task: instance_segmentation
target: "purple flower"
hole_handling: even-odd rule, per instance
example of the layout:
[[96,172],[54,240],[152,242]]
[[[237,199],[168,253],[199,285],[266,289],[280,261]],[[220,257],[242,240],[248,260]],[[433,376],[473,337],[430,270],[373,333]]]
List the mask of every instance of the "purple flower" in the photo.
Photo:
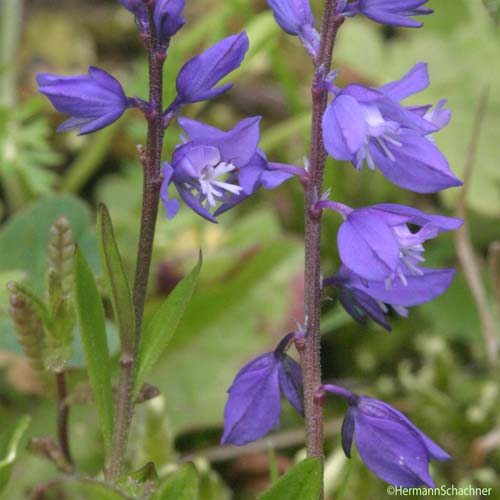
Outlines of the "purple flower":
[[314,26],[315,22],[313,14],[310,5],[309,0],[268,0],[268,5],[272,10],[276,21],[281,28],[286,32],[292,35],[298,36],[302,44],[311,56],[315,57],[319,51],[320,37]]
[[451,171],[446,159],[435,145],[431,135],[447,124],[450,117],[450,111],[441,109],[445,101],[441,101],[433,112],[429,112],[429,106],[419,107],[404,107],[399,103],[406,98],[425,89],[429,84],[427,65],[419,62],[403,78],[376,89],[354,84],[349,85],[343,90],[335,90],[336,96],[325,112],[323,119],[323,134],[325,146],[329,154],[337,160],[351,161],[356,169],[361,169],[365,162],[372,171],[377,167],[390,181],[399,186],[420,193],[433,193],[449,187],[461,185],[461,181]]
[[268,162],[264,154],[258,147],[260,136],[259,126],[260,117],[247,118],[238,123],[232,130],[225,132],[197,121],[180,117],[179,123],[191,140],[177,147],[174,151],[171,164],[164,162],[161,196],[165,206],[167,217],[171,218],[175,216],[180,207],[179,201],[168,197],[168,189],[170,182],[174,184],[179,194],[189,207],[203,217],[213,222],[217,222],[216,217],[254,193],[261,186],[270,189],[275,188],[294,174],[304,170],[296,167]]
[[347,457],[350,457],[353,437],[362,460],[369,469],[386,482],[393,485],[410,488],[425,485],[431,488],[436,487],[429,473],[429,460],[446,461],[452,459],[447,453],[419,429],[404,415],[386,403],[367,396],[358,396],[340,387],[325,384],[322,389],[348,400],[349,408],[342,426],[342,445]]
[[46,95],[54,106],[59,112],[72,116],[60,125],[56,131],[66,131],[74,129],[80,129],[80,135],[91,133],[108,126],[119,118],[126,109],[135,105],[131,98],[126,97],[120,83],[108,73],[98,68],[89,67],[89,75],[61,76],[50,74],[37,74],[37,81],[40,92]]
[[303,415],[302,396],[302,372],[299,364],[284,353],[295,336],[293,333],[286,336],[280,343],[275,351],[260,356],[251,361],[240,370],[228,392],[229,394],[224,413],[224,432],[221,443],[226,444],[231,443],[240,446],[258,439],[279,426],[279,421],[281,409],[280,392],[284,394],[285,398],[294,406],[299,413]]
[[335,287],[339,301],[347,312],[357,321],[362,324],[366,323],[368,317],[389,331],[391,327],[386,317],[389,311],[388,306],[401,316],[405,317],[409,314],[406,308],[431,301],[443,293],[450,285],[455,274],[454,269],[437,269],[419,268],[420,274],[416,275],[409,274],[408,270],[403,270],[406,284],[396,279],[388,290],[384,281],[374,281],[363,279],[350,270],[343,264],[337,274],[323,281],[323,287],[330,286]]
[[[435,238],[440,232],[458,229],[464,222],[460,219],[436,215],[426,214],[414,208],[395,204],[381,204],[354,210],[342,204],[329,201],[322,201],[317,204],[319,208],[329,208],[342,214],[345,219],[338,232],[339,255],[344,265],[363,279],[384,282],[388,291],[391,287],[395,278],[399,278],[403,285],[407,286],[407,275],[418,276],[424,274],[418,265],[425,260],[422,256],[424,249],[423,244],[426,240]],[[408,224],[420,228],[413,233]]]
[[348,16],[352,16],[359,12],[379,23],[389,25],[396,26],[418,28],[424,24],[410,18],[411,16],[426,15],[433,13],[432,9],[422,6],[429,0],[358,0],[345,5],[340,9],[340,14]]
[[[182,15],[185,5],[185,0],[156,0],[153,16],[155,24],[155,27],[160,46],[165,46],[173,35],[185,24],[186,20]],[[119,0],[122,5],[134,14],[141,32],[146,33],[149,31],[149,23],[147,11],[144,1],[140,0]]]
[[246,32],[230,36],[220,41],[201,54],[188,61],[181,69],[177,77],[176,84],[178,95],[175,102],[178,106],[210,99],[218,96],[231,88],[233,84],[227,83],[215,88],[214,87],[220,80],[239,67],[244,58],[249,46],[249,42]]

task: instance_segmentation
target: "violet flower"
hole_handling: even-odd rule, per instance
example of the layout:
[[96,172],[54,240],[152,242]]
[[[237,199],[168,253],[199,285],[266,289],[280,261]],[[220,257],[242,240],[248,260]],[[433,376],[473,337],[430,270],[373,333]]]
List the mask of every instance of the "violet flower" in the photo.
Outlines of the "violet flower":
[[346,13],[340,12],[345,15],[352,15],[358,12],[381,24],[404,27],[416,28],[421,27],[423,23],[412,19],[411,16],[416,16],[432,14],[433,10],[423,6],[429,0],[358,0],[346,5]]
[[389,312],[388,305],[398,314],[404,317],[408,315],[407,308],[429,302],[445,292],[451,284],[455,274],[454,269],[439,269],[419,268],[420,275],[410,275],[407,270],[403,270],[406,284],[396,279],[388,290],[384,281],[374,281],[363,279],[350,270],[343,264],[337,274],[323,281],[323,287],[333,286],[336,290],[339,301],[349,315],[361,324],[365,324],[367,319],[370,318],[387,330],[392,330],[387,318]]
[[422,6],[429,0],[357,0],[348,3],[347,0],[340,0],[338,3],[337,14],[346,17],[352,17],[359,13],[363,14],[374,21],[382,24],[403,27],[418,28],[424,24],[411,18],[413,16],[428,15],[433,13],[432,9]]
[[446,452],[414,425],[407,417],[386,403],[367,396],[359,396],[343,388],[332,385],[323,385],[321,389],[344,398],[350,405],[342,426],[342,444],[346,456],[350,458],[353,436],[358,451],[362,460],[369,469],[386,482],[392,485],[411,488],[425,485],[431,488],[435,488],[435,484],[429,472],[429,460],[447,461],[451,459],[450,455]]
[[462,184],[451,171],[446,159],[435,145],[431,135],[447,124],[450,117],[449,111],[442,109],[443,101],[440,102],[434,112],[429,112],[429,106],[417,107],[404,107],[399,103],[406,98],[425,89],[429,84],[427,65],[419,62],[401,79],[383,86],[378,89],[352,84],[341,90],[330,85],[336,96],[325,112],[323,119],[323,134],[325,146],[329,154],[337,160],[351,161],[356,169],[361,169],[365,162],[372,171],[377,167],[390,181],[399,186],[420,193],[431,193]]
[[37,75],[37,81],[40,92],[46,95],[54,106],[59,112],[72,116],[57,128],[57,132],[80,129],[80,135],[91,133],[108,126],[119,118],[127,108],[135,106],[135,101],[125,95],[120,83],[108,73],[96,67],[89,67],[89,75],[61,76],[43,73]]
[[[395,278],[399,278],[403,285],[407,286],[407,274],[416,276],[424,274],[418,265],[425,260],[422,256],[424,249],[423,244],[426,240],[435,238],[440,232],[454,230],[460,227],[464,221],[460,219],[438,215],[426,214],[415,208],[394,204],[382,204],[356,209],[352,209],[340,203],[329,201],[319,201],[317,208],[326,208],[339,212],[344,218],[344,222],[340,227],[338,234],[338,245],[340,258],[345,266],[365,280],[380,281],[384,282],[386,289],[390,289]],[[407,224],[420,228],[418,231],[412,232]]]
[[234,444],[240,446],[258,439],[279,426],[279,421],[281,409],[280,392],[284,394],[285,398],[292,404],[301,415],[303,414],[302,397],[302,372],[299,364],[286,354],[286,350],[295,337],[294,333],[286,336],[280,343],[275,351],[259,356],[245,365],[237,375],[232,385],[228,391],[229,395],[224,412],[224,432],[221,444]]
[[176,84],[178,95],[172,106],[175,108],[185,104],[197,102],[214,98],[230,89],[233,84],[227,83],[215,88],[214,87],[220,80],[239,67],[244,58],[249,46],[249,42],[246,32],[235,35],[232,35],[220,41],[201,54],[189,60],[181,69],[177,77]]
[[[182,15],[185,5],[185,0],[156,0],[153,16],[155,25],[156,32],[160,46],[165,47],[168,45],[170,38],[175,35],[180,28],[185,24],[186,20]],[[144,0],[119,0],[122,5],[134,14],[140,31],[145,34],[149,32],[149,21],[147,11]]]
[[268,5],[272,10],[276,21],[281,28],[290,35],[298,36],[303,46],[312,57],[316,56],[319,50],[320,40],[320,36],[314,27],[315,23],[314,17],[310,5],[309,0],[268,0]]
[[180,117],[179,123],[191,140],[177,147],[174,151],[171,164],[164,162],[161,195],[168,219],[174,217],[181,206],[178,200],[169,198],[168,187],[172,182],[181,197],[189,207],[201,216],[212,222],[217,222],[216,217],[254,193],[261,186],[268,189],[273,189],[296,173],[303,174],[304,170],[294,166],[268,162],[264,154],[258,147],[260,136],[259,124],[260,117],[247,118],[238,123],[232,130],[225,132],[197,121]]

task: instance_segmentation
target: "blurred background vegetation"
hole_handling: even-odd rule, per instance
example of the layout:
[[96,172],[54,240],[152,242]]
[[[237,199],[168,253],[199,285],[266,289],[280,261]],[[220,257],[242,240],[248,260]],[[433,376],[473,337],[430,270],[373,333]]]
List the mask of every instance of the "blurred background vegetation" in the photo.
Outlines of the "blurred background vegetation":
[[[428,3],[436,10],[421,30],[393,30],[362,19],[348,20],[341,29],[334,57],[341,85],[351,82],[378,85],[400,77],[418,61],[428,61],[432,85],[417,101],[426,104],[447,97],[454,120],[436,139],[458,175],[463,175],[481,95],[489,90],[467,191],[465,206],[470,234],[462,234],[462,246],[472,245],[478,268],[465,258],[467,268],[485,292],[481,317],[466,274],[460,268],[449,292],[434,302],[412,310],[408,320],[392,317],[393,332],[389,334],[372,324],[362,327],[354,323],[332,301],[324,303],[323,360],[325,381],[344,383],[359,392],[384,399],[401,409],[454,457],[451,462],[431,466],[437,484],[492,487],[492,498],[500,498],[500,381],[498,369],[489,364],[485,335],[498,336],[500,290],[500,212],[500,2],[496,0],[434,0]],[[36,90],[35,73],[42,71],[64,74],[83,73],[90,64],[102,67],[120,78],[128,95],[147,96],[146,58],[131,15],[114,0],[1,0],[0,5],[0,181],[1,185],[0,270],[0,420],[3,429],[27,413],[33,417],[3,499],[23,499],[35,484],[56,474],[54,465],[26,453],[24,443],[29,437],[55,434],[55,401],[42,394],[40,383],[24,359],[8,314],[7,281],[23,279],[37,291],[43,291],[49,227],[61,215],[68,217],[77,240],[96,271],[100,273],[94,230],[94,209],[101,200],[108,204],[128,271],[133,269],[140,211],[141,173],[135,145],[145,141],[145,126],[138,112],[128,112],[116,125],[88,137],[53,133],[62,118]],[[302,318],[302,257],[303,203],[300,183],[292,181],[272,192],[266,192],[222,217],[219,225],[209,224],[185,208],[172,222],[160,215],[147,311],[151,311],[195,262],[200,247],[205,257],[200,284],[176,335],[152,380],[163,395],[137,408],[129,464],[136,469],[152,459],[163,476],[174,470],[180,462],[193,459],[202,477],[202,500],[252,499],[269,484],[270,456],[281,474],[304,453],[302,422],[284,402],[281,431],[248,448],[218,448],[226,390],[240,367],[253,356],[269,349]],[[176,72],[188,57],[229,33],[247,29],[252,46],[245,62],[232,78],[235,88],[220,99],[188,108],[189,115],[226,129],[246,115],[263,114],[262,146],[272,160],[300,164],[308,148],[311,64],[296,40],[279,31],[264,0],[187,0],[187,24],[175,38],[166,63],[166,100],[174,96]],[[395,188],[379,174],[330,161],[325,182],[336,198],[355,207],[384,201],[411,204],[426,210],[454,214],[459,204],[459,189],[434,196],[420,196]],[[345,500],[386,498],[385,485],[362,465],[358,456],[344,459],[338,432],[344,404],[328,401],[326,411],[326,493]],[[84,474],[97,474],[103,458],[96,414],[91,406],[74,405],[70,416],[73,453]],[[460,267],[454,235],[445,235],[428,247],[428,265]],[[336,231],[340,221],[333,215],[325,216],[323,250],[325,276],[337,269]],[[81,347],[76,339],[71,368],[71,388],[83,379]],[[179,129],[171,128],[166,138],[166,159],[179,139]],[[117,339],[110,324],[110,342],[117,348]],[[316,0],[313,5],[319,17],[322,1]]]

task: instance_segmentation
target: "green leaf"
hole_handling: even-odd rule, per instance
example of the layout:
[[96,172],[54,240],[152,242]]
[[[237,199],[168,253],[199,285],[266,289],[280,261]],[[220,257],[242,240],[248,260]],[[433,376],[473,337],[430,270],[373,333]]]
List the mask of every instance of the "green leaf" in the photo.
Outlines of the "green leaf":
[[129,500],[129,497],[124,494],[118,489],[106,484],[89,479],[64,479],[65,490],[72,496],[68,497],[74,500]]
[[[293,304],[302,299],[300,289],[296,285],[303,261],[303,252],[299,239],[273,236],[260,243],[257,235],[253,246],[259,250],[243,254],[244,258],[235,253],[233,269],[217,280],[211,280],[196,292],[174,338],[150,380],[168,397],[167,409],[174,432],[180,432],[195,427],[220,425],[227,397],[226,390],[231,384],[236,374],[249,359],[270,349],[276,342],[273,332],[280,331],[296,313]],[[296,418],[290,405],[283,404],[283,411],[290,411],[291,419]],[[206,262],[213,259],[207,254]]]
[[106,334],[104,310],[92,272],[85,258],[78,248],[75,255],[74,268],[75,298],[78,322],[87,365],[88,373],[99,415],[105,446],[109,450],[112,441],[113,413],[111,378],[110,362]]
[[114,234],[112,223],[107,207],[102,203],[99,207],[97,219],[97,235],[102,265],[110,295],[116,322],[117,322],[121,341],[122,352],[132,353],[134,342],[134,329],[135,325],[133,304],[129,285],[122,260]]
[[19,419],[13,427],[5,432],[0,440],[0,493],[3,491],[9,481],[12,465],[16,459],[19,443],[30,423],[31,418],[28,416],[24,416]]
[[141,337],[137,361],[138,365],[134,391],[136,394],[144,382],[146,377],[160,357],[163,351],[170,341],[191,298],[195,288],[202,264],[201,254],[198,263],[191,272],[191,273],[182,280],[159,308],[149,323]]
[[322,487],[322,461],[318,458],[309,458],[297,464],[273,486],[265,493],[261,496],[259,500],[273,500],[296,499],[309,499],[313,500],[319,498]]
[[197,472],[193,464],[191,463],[187,463],[179,470],[167,478],[158,488],[152,496],[151,500],[197,500],[199,495],[199,484]]

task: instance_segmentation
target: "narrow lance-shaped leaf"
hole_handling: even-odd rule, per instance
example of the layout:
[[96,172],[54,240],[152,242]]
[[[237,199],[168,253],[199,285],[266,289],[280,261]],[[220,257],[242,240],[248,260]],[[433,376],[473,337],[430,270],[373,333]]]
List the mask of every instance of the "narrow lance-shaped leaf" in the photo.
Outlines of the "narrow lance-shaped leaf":
[[107,208],[103,203],[99,207],[97,221],[97,237],[101,259],[108,288],[110,292],[112,305],[120,336],[122,353],[132,353],[134,342],[134,312],[132,299],[129,285],[114,233],[111,219]]
[[134,388],[134,393],[136,394],[144,382],[146,377],[152,369],[171,339],[190,300],[195,288],[202,263],[201,254],[198,263],[188,276],[182,280],[159,308],[147,326],[141,337],[138,355],[137,373]]
[[85,354],[88,373],[99,415],[105,445],[108,450],[111,446],[113,423],[113,415],[112,392],[110,362],[106,335],[104,310],[92,272],[83,254],[77,249],[74,264],[75,298],[79,327]]
[[318,498],[322,489],[322,464],[320,458],[308,458],[297,464],[285,475],[278,480],[270,489],[261,496],[259,500],[307,499],[313,499]]
[[156,490],[151,499],[152,500],[197,500],[199,496],[199,483],[196,469],[192,463],[186,464],[179,470],[167,478]]
[[12,428],[7,430],[0,440],[0,494],[8,483],[12,466],[16,459],[19,443],[27,429],[31,420],[30,416],[22,416]]

